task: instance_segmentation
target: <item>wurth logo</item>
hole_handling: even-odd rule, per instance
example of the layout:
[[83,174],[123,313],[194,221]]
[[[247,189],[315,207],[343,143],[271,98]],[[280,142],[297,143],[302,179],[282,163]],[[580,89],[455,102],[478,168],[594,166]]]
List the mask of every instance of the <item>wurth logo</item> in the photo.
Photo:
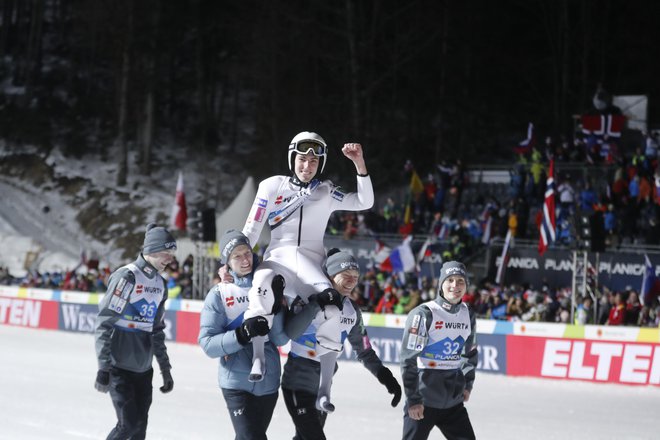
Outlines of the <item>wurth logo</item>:
[[442,329],[444,325],[444,321],[436,321],[435,324],[435,329],[437,330]]
[[234,410],[233,413],[234,417],[242,416],[244,411],[244,408],[239,408],[241,409]]
[[449,329],[467,329],[468,327],[468,325],[464,323],[460,322],[449,322],[447,323],[446,324],[446,328]]
[[258,287],[257,290],[258,295],[261,296],[266,296],[268,292],[268,290],[266,288]]
[[227,306],[230,307],[234,305],[235,301],[233,296],[230,296],[225,299],[225,301]]
[[139,294],[143,293],[144,286],[140,284],[138,284],[135,289],[135,293],[139,295]]

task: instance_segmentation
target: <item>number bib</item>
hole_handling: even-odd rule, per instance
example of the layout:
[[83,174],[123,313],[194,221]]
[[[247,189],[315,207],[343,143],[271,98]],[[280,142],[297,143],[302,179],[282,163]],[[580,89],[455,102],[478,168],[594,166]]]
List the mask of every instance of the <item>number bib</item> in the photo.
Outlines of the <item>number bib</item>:
[[164,295],[164,285],[163,278],[158,274],[150,280],[138,267],[131,263],[125,267],[131,271],[135,277],[135,284],[119,320],[115,323],[115,327],[125,331],[143,331],[150,332],[153,330],[153,326],[158,307],[162,300]]
[[459,311],[455,313],[450,313],[443,309],[436,301],[431,301],[424,304],[432,311],[432,321],[428,333],[428,342],[417,359],[418,368],[440,369],[447,370],[459,368],[462,362],[461,355],[465,342],[471,333],[470,317],[468,308],[465,304],[461,304]]

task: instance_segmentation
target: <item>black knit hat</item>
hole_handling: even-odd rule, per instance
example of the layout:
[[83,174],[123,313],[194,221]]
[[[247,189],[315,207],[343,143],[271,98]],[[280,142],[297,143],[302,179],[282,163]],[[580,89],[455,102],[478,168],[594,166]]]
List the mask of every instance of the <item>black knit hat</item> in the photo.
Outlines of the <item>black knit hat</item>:
[[231,253],[237,246],[242,245],[247,245],[251,250],[251,246],[249,240],[242,232],[232,229],[226,231],[220,239],[219,244],[220,253],[221,257],[221,263],[226,264]]
[[146,232],[142,250],[143,255],[156,253],[165,250],[177,250],[176,240],[166,228],[157,226],[155,223],[149,223],[146,228]]

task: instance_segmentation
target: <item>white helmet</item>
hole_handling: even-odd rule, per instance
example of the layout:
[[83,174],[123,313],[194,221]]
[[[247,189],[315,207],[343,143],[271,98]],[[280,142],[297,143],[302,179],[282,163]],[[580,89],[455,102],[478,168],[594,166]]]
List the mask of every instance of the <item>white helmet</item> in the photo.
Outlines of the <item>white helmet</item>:
[[289,147],[288,158],[289,168],[291,172],[295,174],[294,167],[295,153],[305,154],[312,153],[319,158],[319,170],[316,175],[323,173],[327,156],[327,147],[326,143],[322,137],[316,133],[305,131],[297,134],[291,141]]

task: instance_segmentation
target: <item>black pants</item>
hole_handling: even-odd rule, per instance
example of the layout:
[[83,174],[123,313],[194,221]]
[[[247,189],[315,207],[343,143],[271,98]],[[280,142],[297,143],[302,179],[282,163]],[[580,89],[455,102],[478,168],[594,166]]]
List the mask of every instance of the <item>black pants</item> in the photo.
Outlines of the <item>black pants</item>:
[[152,389],[153,368],[141,373],[137,373],[112,367],[110,374],[110,395],[116,411],[118,421],[115,427],[108,436],[106,440],[140,440],[145,438],[149,411],[152,401]]
[[271,420],[278,397],[278,391],[272,394],[261,396],[257,396],[242,390],[222,389],[223,396],[224,396],[236,436],[235,440],[267,440],[266,432]]
[[434,426],[437,426],[445,437],[449,440],[475,440],[475,435],[467,411],[462,403],[453,407],[445,409],[439,409],[425,406],[424,411],[424,418],[421,420],[413,420],[408,415],[408,410],[407,405],[404,410],[403,440],[426,440]]
[[292,440],[326,440],[323,430],[327,416],[327,412],[318,411],[315,406],[317,395],[303,391],[296,391],[283,388],[282,390],[285,403],[296,429],[296,433]]

